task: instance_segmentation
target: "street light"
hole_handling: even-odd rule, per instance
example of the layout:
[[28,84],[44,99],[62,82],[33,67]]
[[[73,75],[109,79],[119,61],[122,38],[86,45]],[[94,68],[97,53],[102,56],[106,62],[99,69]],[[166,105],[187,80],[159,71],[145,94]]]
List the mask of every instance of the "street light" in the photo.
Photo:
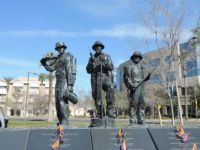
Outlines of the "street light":
[[28,102],[29,88],[29,76],[30,74],[37,75],[37,73],[29,72],[28,72],[27,79],[27,85],[26,94],[26,98],[25,111],[25,116],[27,116],[27,112]]

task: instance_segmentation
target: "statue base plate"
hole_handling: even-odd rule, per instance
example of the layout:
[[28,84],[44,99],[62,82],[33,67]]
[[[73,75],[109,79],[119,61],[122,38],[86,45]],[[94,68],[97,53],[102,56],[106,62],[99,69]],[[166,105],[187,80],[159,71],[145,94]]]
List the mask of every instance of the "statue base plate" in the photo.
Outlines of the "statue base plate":
[[103,117],[105,118],[91,118],[91,123],[89,127],[115,127],[115,119],[113,118]]
[[[176,128],[172,127],[146,128],[138,128],[140,127],[130,129],[125,127],[126,128],[122,128],[126,141],[128,150],[170,150],[187,150],[192,149],[194,142],[199,150],[200,144],[199,140],[200,138],[200,131],[199,127],[187,128],[185,132],[189,135],[189,139],[187,143],[183,143],[181,139],[177,137],[175,132]],[[113,128],[69,128],[63,129],[64,131],[63,137],[64,143],[60,146],[59,150],[113,150],[120,149],[122,143],[117,136],[120,128]],[[0,149],[3,150],[48,150],[52,149],[50,145],[55,142],[56,138],[52,137],[55,133],[56,128],[48,128],[44,128],[26,129],[0,129]],[[101,117],[105,124],[106,119]],[[100,119],[96,118],[98,120]]]

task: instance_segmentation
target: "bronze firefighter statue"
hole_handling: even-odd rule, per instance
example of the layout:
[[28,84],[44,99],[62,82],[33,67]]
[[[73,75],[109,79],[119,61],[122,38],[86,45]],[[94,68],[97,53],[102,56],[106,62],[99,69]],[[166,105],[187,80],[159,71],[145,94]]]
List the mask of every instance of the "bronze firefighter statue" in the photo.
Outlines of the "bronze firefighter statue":
[[[106,116],[107,116],[110,118],[115,118],[114,103],[115,102],[114,91],[113,76],[112,72],[114,68],[112,61],[109,55],[106,54],[101,51],[104,49],[104,45],[99,41],[97,41],[93,44],[92,48],[95,52],[95,54],[94,55],[90,53],[90,56],[89,61],[86,68],[87,72],[87,73],[91,74],[91,82],[92,92],[92,96],[95,102],[95,104],[97,111],[96,117],[98,118],[102,118]],[[102,90],[105,91],[106,95],[106,110],[103,110],[102,97]]]
[[151,75],[150,73],[144,78],[143,68],[141,64],[142,56],[140,52],[135,51],[131,57],[131,64],[126,67],[124,67],[124,80],[125,84],[128,89],[129,103],[129,109],[130,121],[130,125],[134,125],[138,124],[141,125],[145,125],[145,112],[146,102],[144,94],[144,86],[143,84],[144,82],[149,80]]
[[47,71],[53,72],[55,70],[56,81],[55,92],[55,102],[58,120],[61,125],[68,126],[69,107],[68,104],[69,101],[75,104],[78,102],[77,96],[73,93],[73,87],[75,82],[76,76],[76,60],[73,55],[69,52],[65,53],[65,51],[67,47],[63,42],[59,42],[55,44],[55,49],[59,54],[56,56],[49,57],[47,56],[45,57],[40,60],[41,63]]

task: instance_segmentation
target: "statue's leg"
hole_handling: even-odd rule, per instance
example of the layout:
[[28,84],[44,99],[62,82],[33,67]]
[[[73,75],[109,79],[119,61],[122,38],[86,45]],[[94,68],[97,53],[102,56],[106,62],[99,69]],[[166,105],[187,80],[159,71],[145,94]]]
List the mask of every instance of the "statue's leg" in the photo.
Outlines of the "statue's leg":
[[97,117],[100,118],[103,116],[102,107],[102,78],[101,80],[100,74],[98,74],[96,80],[96,85],[95,83],[96,91],[96,99],[95,103],[97,111]]
[[137,119],[138,109],[138,105],[139,95],[137,90],[135,91],[130,95],[129,108],[130,121],[130,125],[138,124],[137,123]]
[[59,96],[58,92],[59,93],[58,83],[56,83],[55,92],[55,104],[56,108],[57,116],[59,123],[61,123],[61,119],[60,108],[59,99],[58,94]]
[[97,79],[93,77],[92,79],[91,77],[91,81],[92,95],[93,99],[95,102],[95,106],[97,110],[96,117],[100,118],[101,116],[101,110],[100,112],[101,109],[99,103],[98,105],[97,96]]
[[97,110],[96,117],[100,118],[101,117],[101,113],[100,109],[101,110],[100,106],[99,102],[100,103],[97,98],[98,98],[97,95],[98,97],[97,92],[98,92],[97,89],[98,88],[97,85],[97,78],[95,74],[93,74],[91,78],[91,82],[92,94],[93,99],[95,102],[95,106]]
[[96,93],[97,87],[96,89],[97,86],[96,85],[97,83],[96,82],[97,80],[94,75],[91,77],[91,83],[92,93],[92,97],[95,102],[96,102],[96,97],[97,97]]
[[68,106],[69,107],[67,103],[66,103],[62,100],[61,99],[60,104],[61,117],[62,119],[61,124],[68,126],[69,125],[68,120],[69,110]]
[[145,114],[146,102],[145,97],[143,91],[141,91],[139,99],[138,107],[139,105],[138,109],[139,108],[138,123],[138,124],[143,125],[145,125]]
[[129,109],[130,121],[130,125],[138,124],[137,123],[137,119],[136,114],[137,110],[133,101],[130,101],[129,105]]
[[60,123],[60,124],[67,125],[68,125],[68,121],[69,109],[68,102],[64,101],[64,97],[63,96],[67,89],[67,85],[66,81],[63,81],[59,83],[57,95],[56,108],[58,108],[57,111],[57,115],[59,119]]
[[114,94],[114,88],[112,83],[110,77],[105,76],[103,79],[103,86],[102,86],[104,91],[106,92],[106,100],[107,104],[106,109],[106,113],[108,117],[115,118],[116,116],[114,109],[113,105],[114,106],[115,99]]

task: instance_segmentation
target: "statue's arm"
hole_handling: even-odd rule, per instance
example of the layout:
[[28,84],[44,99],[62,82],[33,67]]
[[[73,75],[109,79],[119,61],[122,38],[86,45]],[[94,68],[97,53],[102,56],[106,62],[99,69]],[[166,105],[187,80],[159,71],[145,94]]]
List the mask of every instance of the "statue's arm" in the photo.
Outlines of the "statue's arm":
[[86,68],[87,73],[91,74],[93,70],[93,65],[92,58],[90,57],[87,65]]
[[70,56],[68,56],[66,60],[66,61],[65,65],[66,63],[65,71],[66,69],[66,74],[67,82],[68,86],[72,86],[72,88],[75,82],[74,77],[73,79],[72,69],[72,65],[73,65],[71,61],[70,60]]
[[46,70],[52,72],[56,70],[56,65],[54,64],[55,65],[48,66],[44,66]]
[[46,61],[48,60],[44,58],[43,57],[40,61],[43,67],[48,71],[52,71],[56,70],[56,64],[55,63],[51,65],[47,65]]
[[114,69],[114,65],[113,64],[110,56],[108,54],[106,57],[105,55],[105,60],[103,61],[103,65],[110,71],[112,71]]
[[135,88],[132,78],[132,71],[133,71],[131,67],[128,67],[127,69],[126,76],[124,80],[125,82],[125,86],[126,84],[127,88],[132,89],[130,88]]

